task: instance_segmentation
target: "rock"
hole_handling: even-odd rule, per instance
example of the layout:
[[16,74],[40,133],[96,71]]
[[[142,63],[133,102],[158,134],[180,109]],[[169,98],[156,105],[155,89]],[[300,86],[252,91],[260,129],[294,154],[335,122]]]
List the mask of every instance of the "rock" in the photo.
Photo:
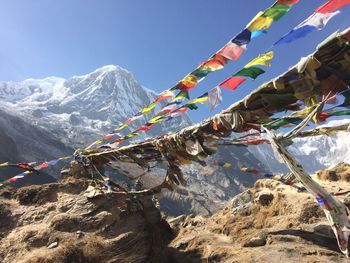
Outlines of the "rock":
[[253,195],[251,191],[249,190],[237,195],[233,198],[231,202],[232,212],[234,213],[238,212],[243,209],[245,209],[251,206],[252,204],[253,199]]
[[76,230],[76,235],[77,239],[79,239],[83,238],[85,234],[83,234],[85,233],[79,230],[77,232]]
[[274,197],[273,193],[269,190],[264,190],[262,191],[261,191],[257,199],[257,200],[261,205],[266,206],[270,204],[274,198]]
[[317,224],[317,225],[313,227],[313,230],[315,234],[321,235],[326,237],[335,238],[334,233],[330,225],[321,224]]
[[264,236],[254,237],[244,243],[243,247],[254,247],[265,246],[266,244],[266,240],[267,238],[265,234]]
[[52,249],[58,247],[58,242],[56,242],[58,241],[54,242],[47,246],[48,249]]

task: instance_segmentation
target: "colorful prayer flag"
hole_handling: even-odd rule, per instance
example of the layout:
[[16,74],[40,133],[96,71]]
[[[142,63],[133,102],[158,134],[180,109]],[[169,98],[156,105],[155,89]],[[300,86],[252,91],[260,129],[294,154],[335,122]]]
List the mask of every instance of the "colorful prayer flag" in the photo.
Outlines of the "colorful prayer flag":
[[251,22],[250,21],[246,27],[250,32],[264,30],[270,27],[273,21],[273,18],[271,17],[267,17],[263,16],[264,12],[259,12],[253,19]]
[[270,51],[262,55],[260,55],[256,58],[254,59],[244,66],[244,68],[253,67],[251,66],[259,65],[270,66],[270,62],[274,55],[274,52],[272,51]]
[[217,53],[228,59],[232,60],[236,60],[239,58],[246,48],[245,46],[240,46],[234,43],[231,42],[227,44]]
[[237,44],[239,46],[243,46],[249,44],[249,43],[251,40],[251,36],[252,32],[247,29],[244,29],[244,30],[234,37],[231,41],[233,43]]
[[291,6],[276,4],[273,5],[273,6],[265,10],[265,11],[263,14],[264,17],[269,17],[273,19],[273,21],[276,21],[283,17],[291,8]]
[[188,103],[190,104],[199,103],[203,104],[207,102],[208,100],[208,93],[206,93],[202,95],[201,96],[191,100]]
[[277,0],[277,2],[275,3],[282,5],[286,5],[290,6],[295,4],[299,2],[301,0]]
[[197,80],[196,76],[190,74],[188,75],[175,86],[182,91],[187,91],[193,89],[196,85],[198,81]]
[[154,102],[158,102],[162,101],[166,99],[172,99],[174,96],[173,92],[169,90],[168,90],[164,92],[159,95],[154,101]]
[[253,67],[244,68],[238,72],[233,75],[234,76],[240,76],[249,77],[253,79],[255,79],[260,75],[266,72],[262,69],[261,68],[252,66]]
[[340,8],[345,5],[350,4],[350,0],[330,0],[323,5],[319,7],[315,10],[315,12],[325,14],[332,12]]
[[182,91],[180,92],[176,95],[174,99],[171,100],[171,102],[182,101],[185,99],[189,99],[189,95],[188,91]]
[[241,84],[246,80],[246,78],[240,77],[231,77],[227,79],[218,85],[221,87],[223,87],[230,90],[234,90]]
[[195,76],[199,79],[206,77],[212,70],[208,66],[202,65],[203,66],[199,66],[196,70],[194,70],[191,74]]
[[323,29],[331,18],[340,13],[337,10],[336,12],[323,14],[324,13],[315,13],[313,14],[283,37],[273,44],[276,45],[285,43],[289,43],[306,36],[312,32],[317,29],[319,30]]
[[152,103],[146,107],[143,108],[140,112],[143,114],[147,114],[149,113],[155,108],[156,104],[157,103]]

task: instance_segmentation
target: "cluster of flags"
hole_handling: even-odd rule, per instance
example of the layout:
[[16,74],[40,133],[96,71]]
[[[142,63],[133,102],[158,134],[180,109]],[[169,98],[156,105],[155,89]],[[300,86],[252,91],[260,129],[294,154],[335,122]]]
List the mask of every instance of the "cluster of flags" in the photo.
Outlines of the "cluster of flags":
[[3,163],[0,164],[0,167],[14,167],[19,168],[25,170],[24,172],[17,175],[6,180],[2,182],[0,182],[0,186],[13,182],[15,182],[19,179],[23,178],[27,175],[29,174],[36,173],[38,174],[41,169],[43,169],[56,165],[59,161],[69,159],[73,157],[71,156],[65,156],[60,158],[44,162],[39,164],[31,163],[11,163],[7,162]]
[[[175,108],[176,103],[180,103],[189,98],[189,91],[193,89],[210,73],[224,68],[228,61],[234,61],[238,59],[246,49],[252,39],[266,32],[273,22],[278,20],[284,16],[291,8],[295,4],[300,0],[289,1],[283,0],[277,0],[274,4],[265,10],[258,13],[247,25],[245,29],[238,34],[223,47],[208,59],[202,63],[194,70],[188,74],[173,87],[163,92],[147,106],[142,109],[124,122],[100,140],[96,141],[87,147],[87,149],[100,144],[116,136],[120,136],[119,132],[125,128],[130,124],[144,115],[151,113],[158,103],[165,100],[169,100],[168,106]],[[172,110],[165,115],[163,110],[159,112],[143,126],[123,137],[114,140],[113,143],[122,142],[130,138],[137,136],[140,132],[149,130],[156,123],[165,120],[170,120],[173,116],[191,109],[197,109],[196,102],[203,103],[209,101],[211,111],[223,100],[220,92],[216,87],[206,94],[193,100],[183,106]],[[234,79],[230,79],[225,86],[229,88],[241,84],[244,80],[239,83],[233,83]],[[245,70],[249,72],[241,72],[241,74],[251,74],[253,76],[259,73],[253,68]],[[175,90],[179,92],[174,96]]]
[[[170,120],[180,113],[198,109],[197,103],[203,104],[208,103],[210,110],[213,110],[223,101],[221,89],[235,90],[244,82],[249,78],[254,80],[266,71],[260,66],[269,67],[274,55],[273,50],[260,55],[249,62],[241,69],[215,87],[194,99],[190,99],[189,92],[191,90],[211,72],[221,69],[231,60],[233,61],[238,59],[246,49],[251,40],[260,35],[265,33],[272,23],[283,17],[299,0],[277,0],[274,4],[265,10],[260,12],[247,24],[246,28],[237,35],[223,47],[207,60],[200,64],[195,70],[188,74],[173,87],[164,91],[147,106],[143,108],[112,131],[101,139],[88,146],[86,150],[96,145],[104,144],[110,141],[110,144],[123,142],[131,138],[138,136],[143,132],[149,131],[156,123]],[[287,34],[277,41],[274,45],[291,42],[305,36],[315,30],[324,28],[328,21],[340,12],[336,10],[350,2],[350,0],[328,0],[325,4],[317,8],[313,14]],[[150,119],[143,125],[139,127],[125,136],[121,136],[119,132],[141,117],[152,112],[158,103],[163,101],[168,101],[167,105],[157,112],[155,116]],[[289,117],[277,119],[268,124],[272,128],[280,127],[287,124],[298,124],[301,120],[300,116],[289,116]],[[341,116],[349,114],[349,110],[343,110],[334,112],[326,112],[318,115],[319,120],[324,120],[331,116]],[[39,170],[55,164],[62,158],[37,165],[34,170]],[[23,177],[28,171],[27,171],[10,180],[16,180]],[[349,104],[349,97],[346,96],[343,107]],[[188,100],[186,104],[182,104],[186,100]],[[175,91],[179,92],[175,95]]]
[[[220,88],[224,88],[230,90],[235,90],[244,82],[249,78],[253,80],[265,72],[260,66],[269,67],[274,55],[274,51],[269,51],[257,57],[244,66],[243,68],[222,82],[217,86],[194,99],[189,99],[189,91],[191,90],[211,72],[221,69],[227,64],[228,60],[237,60],[244,51],[251,40],[261,34],[266,33],[266,29],[270,27],[273,21],[280,19],[295,4],[300,1],[276,1],[273,5],[264,11],[258,13],[242,32],[240,33],[209,59],[203,63],[179,82],[172,88],[164,92],[150,104],[133,117],[125,121],[122,125],[115,129],[112,133],[108,134],[88,147],[106,142],[112,138],[119,137],[111,141],[110,144],[125,142],[129,139],[141,135],[139,133],[149,131],[157,123],[173,119],[177,115],[192,110],[198,109],[197,103],[203,104],[208,103],[210,110],[214,110],[223,100]],[[316,9],[315,13],[290,32],[277,41],[275,45],[294,41],[301,37],[308,35],[300,32],[312,32],[308,30],[298,29],[314,25],[318,30],[322,29],[331,18],[340,12],[335,10],[349,3],[350,0],[330,0]],[[124,136],[119,135],[119,131],[127,126],[132,122],[142,116],[151,112],[159,101],[165,100],[169,100],[166,106],[162,109],[146,123],[135,130]],[[176,90],[180,90],[175,96],[173,92]],[[187,99],[189,101],[185,104],[181,104]]]
[[336,10],[350,3],[350,0],[329,0],[323,5],[317,8],[314,13],[305,20],[298,25],[288,33],[276,42],[273,44],[275,45],[292,42],[296,40],[304,37],[316,30],[320,30],[323,29],[331,18],[340,13],[341,12]]

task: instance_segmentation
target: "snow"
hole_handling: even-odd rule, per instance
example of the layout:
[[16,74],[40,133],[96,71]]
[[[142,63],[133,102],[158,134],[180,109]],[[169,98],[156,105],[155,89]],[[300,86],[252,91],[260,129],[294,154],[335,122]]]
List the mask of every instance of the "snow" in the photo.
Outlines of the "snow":
[[[346,131],[340,132],[334,135],[328,136],[321,135],[302,138],[297,138],[293,139],[293,144],[287,148],[296,159],[302,164],[306,171],[312,174],[319,170],[333,166],[341,162],[350,163],[350,133]],[[279,158],[278,154],[275,154],[270,144],[262,144],[257,146],[249,146],[250,152],[259,160],[266,165],[269,170],[273,173],[280,173],[287,172],[288,170],[284,163]],[[350,123],[350,119],[344,119],[342,120],[333,120],[325,124],[318,126],[319,127],[327,127],[340,125]]]
[[[28,122],[34,123],[60,137],[61,141],[77,147],[90,143],[108,132],[147,105],[157,96],[155,92],[145,88],[138,83],[130,72],[118,65],[106,65],[90,73],[80,76],[74,76],[68,79],[53,77],[41,79],[29,79],[18,82],[0,82],[0,107],[14,115],[20,116]],[[159,128],[149,132],[142,137],[154,136],[158,134],[188,126],[191,122],[186,114],[174,121],[157,124]],[[123,132],[126,133],[145,123],[152,115],[147,115],[138,120]],[[164,106],[164,102],[155,108],[153,113]],[[76,143],[72,138],[81,138]]]

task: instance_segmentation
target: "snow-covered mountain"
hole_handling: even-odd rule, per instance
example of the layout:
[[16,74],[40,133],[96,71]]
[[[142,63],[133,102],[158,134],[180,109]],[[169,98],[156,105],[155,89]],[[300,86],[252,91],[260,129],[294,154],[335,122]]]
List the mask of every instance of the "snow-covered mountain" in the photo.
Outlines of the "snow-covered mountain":
[[[91,73],[66,79],[54,77],[42,79],[30,79],[18,82],[0,82],[0,163],[5,161],[20,162],[44,161],[73,153],[75,148],[87,145],[110,131],[152,101],[158,94],[141,86],[128,71],[118,66],[109,65],[98,69]],[[184,213],[210,213],[222,207],[225,201],[229,200],[238,193],[246,186],[251,186],[257,178],[253,176],[242,172],[237,168],[243,165],[258,167],[263,167],[253,155],[244,148],[223,148],[214,156],[208,159],[209,166],[203,168],[198,163],[182,167],[189,186],[177,193],[166,193],[161,200],[163,210],[173,215]],[[159,123],[145,136],[156,136],[167,132],[181,129],[191,124],[189,117],[184,114],[179,116],[170,122]],[[149,183],[153,183],[160,178],[159,174],[165,174],[164,168],[160,168],[152,173]],[[143,124],[151,117],[151,113],[129,125],[133,129]],[[232,168],[224,168],[209,164],[216,160],[232,163]],[[58,167],[55,171],[47,171],[54,176],[58,176],[59,172]],[[165,102],[155,108],[153,114],[163,106]],[[131,174],[138,174],[136,170],[128,169]],[[0,170],[0,174],[8,178],[8,174]],[[125,129],[124,134],[131,130]]]
[[[293,144],[287,148],[292,154],[303,166],[308,173],[312,174],[321,169],[331,167],[341,162],[350,163],[350,133],[346,131],[340,132],[334,135],[326,136],[322,135],[302,138],[297,138],[293,139]],[[263,144],[256,146],[250,146],[249,149],[254,155],[258,159],[273,173],[280,173],[289,172],[289,171],[285,164],[279,161],[280,159],[276,153],[276,156],[271,146],[267,144]],[[350,124],[350,119],[345,119],[343,120],[333,120],[326,124],[318,127],[327,126],[335,126],[345,124]]]
[[[117,126],[153,100],[158,94],[141,86],[128,71],[118,66],[109,65],[98,69],[91,73],[66,79],[51,77],[43,79],[30,79],[19,82],[0,82],[0,94],[1,108],[5,111],[18,116],[30,123],[45,129],[64,143],[77,147],[83,146],[95,140]],[[187,115],[183,115],[167,123],[159,123],[147,136],[158,135],[162,132],[183,128],[191,123]],[[125,129],[124,133],[145,123],[151,115],[146,115]],[[161,103],[154,109],[153,114],[165,104]]]

